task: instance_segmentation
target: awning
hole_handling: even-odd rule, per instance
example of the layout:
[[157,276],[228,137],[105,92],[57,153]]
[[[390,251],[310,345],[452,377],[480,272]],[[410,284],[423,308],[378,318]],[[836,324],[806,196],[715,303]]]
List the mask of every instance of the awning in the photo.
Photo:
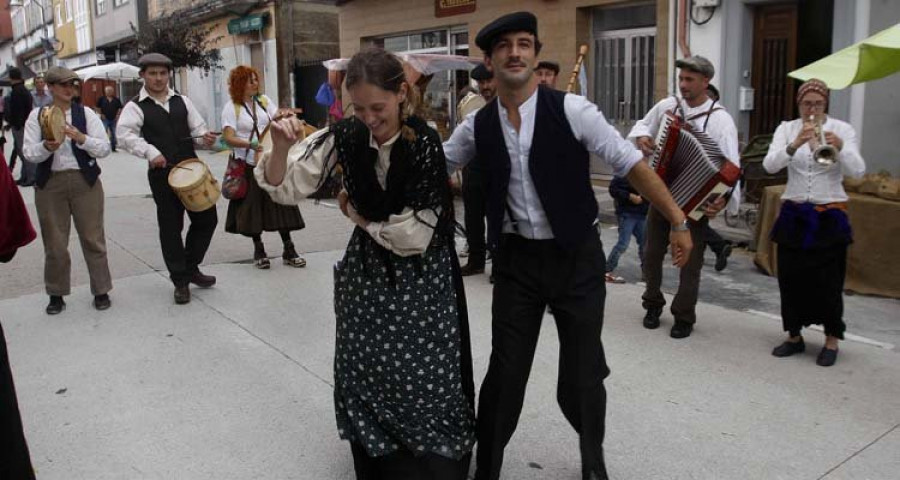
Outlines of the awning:
[[820,79],[832,89],[842,89],[854,84],[879,79],[900,71],[900,23],[862,41],[819,60],[802,68],[789,73],[790,77],[805,81],[814,78]]
[[118,62],[108,64],[91,66],[75,71],[84,82],[92,78],[102,78],[112,80],[136,80],[140,79],[138,67],[126,63]]

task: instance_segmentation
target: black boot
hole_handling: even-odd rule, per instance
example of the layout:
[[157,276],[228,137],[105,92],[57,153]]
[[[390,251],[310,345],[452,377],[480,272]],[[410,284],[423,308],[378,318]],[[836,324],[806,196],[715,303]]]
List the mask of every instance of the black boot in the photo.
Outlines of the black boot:
[[66,307],[65,303],[62,296],[51,295],[49,302],[46,308],[46,313],[49,315],[53,315],[61,313]]
[[660,325],[660,318],[662,311],[662,307],[655,307],[648,309],[643,320],[643,326],[648,329],[657,329]]

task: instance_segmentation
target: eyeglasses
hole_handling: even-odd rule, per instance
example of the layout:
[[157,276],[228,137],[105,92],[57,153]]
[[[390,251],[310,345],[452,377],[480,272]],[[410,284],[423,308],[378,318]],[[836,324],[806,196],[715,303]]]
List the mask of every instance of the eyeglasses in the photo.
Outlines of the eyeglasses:
[[827,103],[823,101],[817,101],[813,102],[807,101],[800,102],[800,107],[807,109],[823,109]]

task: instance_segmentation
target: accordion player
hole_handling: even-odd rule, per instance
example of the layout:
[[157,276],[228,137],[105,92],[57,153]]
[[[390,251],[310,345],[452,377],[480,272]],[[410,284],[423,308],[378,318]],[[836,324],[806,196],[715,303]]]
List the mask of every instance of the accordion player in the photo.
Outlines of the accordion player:
[[651,157],[650,164],[668,186],[674,199],[688,218],[697,221],[703,217],[705,206],[721,196],[729,197],[740,176],[740,168],[727,158],[713,139],[703,131],[696,130],[680,116],[670,111],[665,114],[657,135],[655,151]]

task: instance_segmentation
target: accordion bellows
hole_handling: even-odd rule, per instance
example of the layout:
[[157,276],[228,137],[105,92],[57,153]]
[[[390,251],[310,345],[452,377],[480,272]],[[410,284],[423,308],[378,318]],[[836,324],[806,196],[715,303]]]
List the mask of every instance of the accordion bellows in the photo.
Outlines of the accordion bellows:
[[688,218],[699,221],[704,215],[704,208],[707,204],[728,193],[737,182],[740,176],[740,168],[726,158],[714,140],[702,131],[694,131],[689,124],[668,111],[657,136],[656,149],[651,159],[650,165],[663,180],[668,187],[675,201]]

